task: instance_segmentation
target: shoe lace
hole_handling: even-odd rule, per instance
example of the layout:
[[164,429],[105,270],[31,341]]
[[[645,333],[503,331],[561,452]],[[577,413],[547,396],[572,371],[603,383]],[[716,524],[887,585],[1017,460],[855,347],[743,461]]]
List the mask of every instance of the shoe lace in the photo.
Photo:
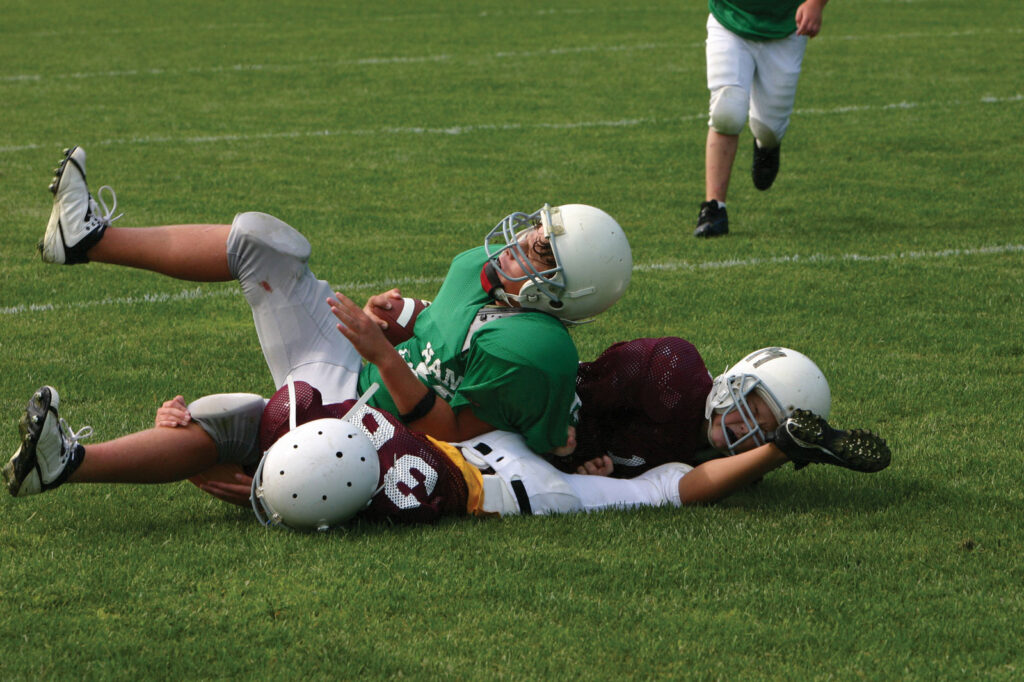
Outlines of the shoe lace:
[[67,423],[64,418],[59,418],[59,425],[61,433],[68,446],[61,455],[64,457],[70,456],[80,441],[90,437],[94,434],[92,426],[86,426],[77,431],[72,430]]
[[[117,201],[116,194],[110,185],[104,185],[97,190],[96,197],[98,204],[103,209],[103,215],[96,217],[103,225],[108,226],[113,222],[123,216],[123,213],[113,216],[113,214],[116,210],[117,206]],[[105,189],[109,194],[113,205],[109,208],[104,198],[103,193]]]

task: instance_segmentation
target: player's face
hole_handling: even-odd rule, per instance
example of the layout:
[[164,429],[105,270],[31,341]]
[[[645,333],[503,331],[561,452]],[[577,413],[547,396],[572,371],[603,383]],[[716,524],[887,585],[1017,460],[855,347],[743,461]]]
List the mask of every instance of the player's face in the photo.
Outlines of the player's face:
[[[741,413],[737,409],[724,414],[714,414],[711,418],[710,438],[712,447],[728,455],[729,451],[724,431],[728,430],[730,434],[729,441],[734,442],[748,434],[751,430],[745,422]],[[753,415],[754,419],[764,433],[770,433],[777,428],[778,422],[764,400],[759,394],[752,392],[746,396],[746,401]],[[735,447],[737,452],[745,451],[758,446],[752,437]]]
[[[540,226],[525,231],[519,235],[518,242],[522,253],[537,272],[542,272],[554,267],[555,263],[549,247],[544,240]],[[509,248],[504,250],[498,257],[499,267],[508,277],[501,276],[504,288],[507,293],[515,295],[519,293],[524,283],[529,280],[512,281],[512,279],[526,276],[526,271],[513,254],[513,250]]]

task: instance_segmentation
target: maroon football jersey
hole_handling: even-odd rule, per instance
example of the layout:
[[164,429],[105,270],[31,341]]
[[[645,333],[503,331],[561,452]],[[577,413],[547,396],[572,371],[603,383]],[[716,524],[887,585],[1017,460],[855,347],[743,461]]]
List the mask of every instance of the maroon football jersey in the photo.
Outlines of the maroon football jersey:
[[[358,423],[376,448],[380,462],[380,490],[372,499],[370,506],[360,514],[359,518],[386,519],[401,523],[431,522],[443,515],[466,514],[468,492],[466,480],[457,466],[425,437],[410,430],[385,411],[367,407]],[[356,401],[352,400],[324,405],[319,390],[304,382],[295,382],[297,426],[319,418],[342,418]],[[278,390],[265,407],[260,423],[260,446],[265,451],[289,430],[289,389],[285,386]]]
[[578,448],[570,461],[561,463],[560,467],[570,471],[581,462],[606,454],[613,456],[615,477],[630,477],[666,462],[697,463],[696,453],[707,446],[702,428],[705,401],[711,389],[712,380],[701,356],[692,344],[680,338],[668,337],[656,339],[645,338],[614,344],[593,361],[581,363],[578,370],[577,391],[582,403],[577,431]]

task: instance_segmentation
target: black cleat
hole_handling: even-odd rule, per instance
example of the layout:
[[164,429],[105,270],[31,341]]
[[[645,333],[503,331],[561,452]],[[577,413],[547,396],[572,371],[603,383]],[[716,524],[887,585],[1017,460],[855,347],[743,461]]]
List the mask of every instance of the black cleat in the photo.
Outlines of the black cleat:
[[826,463],[866,473],[881,471],[891,463],[891,452],[884,439],[867,430],[843,430],[833,429],[826,420],[806,410],[796,410],[775,430],[772,442],[799,468],[809,463]]
[[775,180],[779,170],[780,162],[780,145],[770,149],[763,149],[759,147],[755,138],[752,168],[752,177],[754,186],[759,190],[763,191],[769,189]]
[[728,233],[728,216],[725,206],[720,206],[717,200],[711,200],[701,204],[697,226],[694,232],[694,236],[700,238],[721,236]]
[[78,441],[92,434],[91,427],[85,427],[75,434],[58,415],[59,397],[56,390],[46,385],[37,390],[28,404],[20,422],[21,445],[2,471],[2,478],[12,496],[19,497],[40,493],[60,486],[80,464],[84,455],[84,449]]

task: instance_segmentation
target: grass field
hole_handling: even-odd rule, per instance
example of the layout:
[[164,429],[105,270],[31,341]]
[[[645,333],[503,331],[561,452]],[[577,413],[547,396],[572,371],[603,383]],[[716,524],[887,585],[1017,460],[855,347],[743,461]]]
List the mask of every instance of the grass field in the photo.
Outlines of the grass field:
[[362,526],[325,536],[267,532],[246,512],[206,497],[191,486],[70,486],[39,498],[0,501],[0,679],[281,678],[558,679],[1021,679],[1024,675],[1024,417],[1024,377],[1023,4],[1001,0],[846,0],[828,5],[822,35],[810,43],[777,185],[760,194],[749,183],[749,132],[744,132],[729,198],[731,236],[705,243],[690,237],[704,189],[704,3],[426,1],[363,3],[76,2],[3,0],[0,22],[0,367],[0,453],[17,448],[17,421],[35,387],[54,384],[71,426],[93,425],[99,440],[147,427],[160,400],[229,390],[271,392],[245,300],[229,285],[195,285],[105,266],[45,267],[34,250],[50,212],[49,171],[70,143],[87,148],[91,186],[113,185],[128,225],[229,221],[237,210],[267,210],[301,229],[314,245],[313,270],[358,300],[398,283],[407,294],[431,297],[452,255],[475,244],[504,214],[549,203],[590,202],[614,214],[630,235],[636,271],[627,297],[596,323],[573,332],[584,360],[622,338],[673,334],[695,342],[713,373],[765,344],[793,346],[813,357],[831,380],[834,423],[873,427],[893,445],[893,465],[872,477],[832,468],[784,469],[716,507],[493,521],[454,520],[425,528]]

